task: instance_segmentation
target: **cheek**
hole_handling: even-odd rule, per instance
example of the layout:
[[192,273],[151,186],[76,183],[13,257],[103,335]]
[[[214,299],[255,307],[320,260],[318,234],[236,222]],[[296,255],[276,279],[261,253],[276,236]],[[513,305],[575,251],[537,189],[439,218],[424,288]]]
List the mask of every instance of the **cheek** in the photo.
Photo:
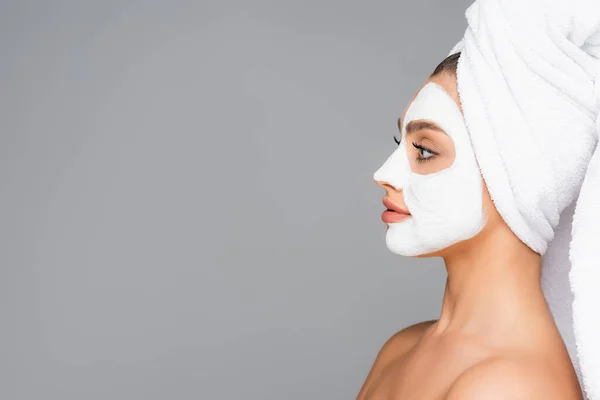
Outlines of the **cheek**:
[[430,211],[442,209],[444,204],[449,204],[450,197],[454,197],[457,193],[456,188],[456,182],[451,170],[447,169],[433,174],[426,174],[411,173],[409,184],[410,189],[407,194],[408,199],[406,201],[412,203],[413,207],[423,211]]
[[440,171],[430,174],[411,173],[408,188],[405,194],[405,201],[409,210],[416,218],[421,220],[456,221],[466,218],[468,214],[478,211],[482,206],[482,178],[477,168],[465,168],[456,163]]

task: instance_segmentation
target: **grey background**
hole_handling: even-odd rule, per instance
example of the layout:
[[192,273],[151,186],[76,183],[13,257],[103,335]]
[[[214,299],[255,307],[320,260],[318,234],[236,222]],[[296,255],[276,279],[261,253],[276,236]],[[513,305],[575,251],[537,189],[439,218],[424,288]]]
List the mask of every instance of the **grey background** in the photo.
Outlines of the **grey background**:
[[0,6],[0,206],[1,233],[0,306],[0,399],[355,399],[381,345],[396,331],[411,324],[439,316],[446,275],[441,258],[421,260],[396,256],[384,246],[385,225],[380,221],[384,191],[372,182],[372,174],[395,148],[396,120],[414,93],[465,32],[464,12],[471,2],[462,0],[374,1],[122,1],[3,1]]

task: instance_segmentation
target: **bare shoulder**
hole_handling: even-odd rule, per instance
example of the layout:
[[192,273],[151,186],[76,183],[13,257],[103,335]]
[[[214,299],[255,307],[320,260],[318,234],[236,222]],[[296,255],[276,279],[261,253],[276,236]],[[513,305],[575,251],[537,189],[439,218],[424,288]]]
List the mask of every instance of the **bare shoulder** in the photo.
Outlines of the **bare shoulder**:
[[430,320],[411,325],[402,329],[390,337],[383,345],[376,357],[373,365],[358,395],[357,400],[362,400],[368,388],[373,382],[384,368],[392,361],[400,357],[411,349],[419,340],[422,336],[424,331],[430,326],[438,320]]
[[382,347],[380,354],[391,353],[396,354],[403,351],[408,350],[416,344],[422,336],[425,330],[433,324],[437,322],[437,320],[430,320],[411,325],[399,331],[389,338]]
[[498,400],[503,399],[560,400],[582,400],[581,393],[573,388],[561,384],[562,379],[540,358],[526,357],[515,357],[511,358],[497,357],[488,359],[465,370],[456,380],[447,393],[445,400]]

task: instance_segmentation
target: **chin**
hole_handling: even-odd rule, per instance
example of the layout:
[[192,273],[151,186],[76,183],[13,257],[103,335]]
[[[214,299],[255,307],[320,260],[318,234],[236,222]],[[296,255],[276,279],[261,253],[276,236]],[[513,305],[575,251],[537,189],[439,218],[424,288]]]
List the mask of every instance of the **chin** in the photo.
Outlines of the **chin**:
[[438,257],[442,257],[442,254],[444,249],[433,252],[427,253],[414,256],[416,258],[423,258]]
[[487,218],[484,217],[465,221],[458,221],[452,224],[447,224],[442,230],[435,226],[416,226],[413,217],[403,222],[394,224],[388,224],[385,241],[389,250],[396,254],[416,258],[447,257],[453,254],[463,252],[473,245],[472,241],[483,229],[486,224]]
[[438,244],[437,250],[435,245],[423,246],[425,245],[418,245],[415,243],[411,243],[407,240],[402,238],[400,235],[396,235],[392,232],[388,232],[386,236],[386,245],[389,250],[394,253],[402,256],[416,258],[424,258],[441,257],[443,258],[456,251],[458,248],[463,246],[466,241],[464,240],[446,245]]
[[391,251],[396,254],[408,257],[415,258],[424,258],[441,257],[443,258],[449,254],[452,250],[455,245],[453,245],[442,249],[430,252],[418,254],[405,254],[399,253],[396,249],[396,251],[392,248],[388,249]]

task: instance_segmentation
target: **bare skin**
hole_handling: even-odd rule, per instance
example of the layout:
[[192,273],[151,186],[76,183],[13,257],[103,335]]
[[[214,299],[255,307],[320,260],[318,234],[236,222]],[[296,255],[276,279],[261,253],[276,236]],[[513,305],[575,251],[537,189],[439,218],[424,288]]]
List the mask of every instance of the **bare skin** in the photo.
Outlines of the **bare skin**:
[[[439,256],[443,258],[448,274],[439,320],[427,321],[405,328],[390,338],[381,349],[358,395],[356,400],[386,400],[390,399],[427,400],[511,399],[582,400],[583,396],[566,348],[541,290],[541,256],[530,249],[516,237],[497,212],[484,183],[483,203],[489,219],[482,231],[474,237],[433,253],[418,256],[418,258]],[[412,160],[427,153],[407,145],[412,171],[424,174],[435,172],[450,166],[454,157],[452,140],[442,133],[428,130],[412,134],[419,144],[440,153],[436,158],[422,164]],[[422,86],[432,81],[444,87],[462,111],[456,87],[456,78],[448,73],[427,79]],[[377,181],[391,201],[405,208],[403,193],[384,182]],[[410,102],[401,118],[406,114]]]

